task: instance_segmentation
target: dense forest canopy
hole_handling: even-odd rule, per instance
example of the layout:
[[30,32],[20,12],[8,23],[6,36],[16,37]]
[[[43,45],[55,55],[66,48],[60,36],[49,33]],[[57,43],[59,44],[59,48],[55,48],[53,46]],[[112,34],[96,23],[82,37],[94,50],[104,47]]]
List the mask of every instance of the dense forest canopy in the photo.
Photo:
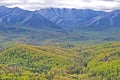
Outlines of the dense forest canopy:
[[81,46],[77,47],[73,46],[72,47],[54,46],[34,46],[23,44],[12,46],[4,50],[1,49],[0,58],[0,79],[3,80],[7,80],[5,79],[12,80],[57,80],[102,80],[119,80],[120,78],[120,42],[112,42],[110,43],[93,46]]

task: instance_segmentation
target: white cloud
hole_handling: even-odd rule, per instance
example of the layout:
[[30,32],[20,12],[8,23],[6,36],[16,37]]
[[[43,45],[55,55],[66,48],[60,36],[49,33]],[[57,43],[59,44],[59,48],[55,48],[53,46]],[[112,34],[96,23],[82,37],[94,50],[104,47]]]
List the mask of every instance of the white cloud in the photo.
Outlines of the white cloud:
[[0,5],[4,5],[10,7],[19,7],[25,9],[34,10],[42,8],[56,7],[57,8],[73,8],[86,9],[86,8],[98,10],[109,10],[120,9],[119,4],[120,6],[120,0],[0,0]]

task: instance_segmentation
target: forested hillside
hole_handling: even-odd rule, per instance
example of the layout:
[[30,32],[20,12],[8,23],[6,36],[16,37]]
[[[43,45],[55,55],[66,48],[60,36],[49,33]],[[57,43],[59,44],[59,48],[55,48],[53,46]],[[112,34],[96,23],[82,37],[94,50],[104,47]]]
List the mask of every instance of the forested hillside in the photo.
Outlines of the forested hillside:
[[68,45],[66,46],[41,46],[34,46],[23,44],[12,46],[6,49],[0,48],[1,51],[0,56],[0,79],[3,80],[119,80],[120,78],[120,42],[112,42],[110,43],[92,46],[82,46],[82,45],[77,47]]

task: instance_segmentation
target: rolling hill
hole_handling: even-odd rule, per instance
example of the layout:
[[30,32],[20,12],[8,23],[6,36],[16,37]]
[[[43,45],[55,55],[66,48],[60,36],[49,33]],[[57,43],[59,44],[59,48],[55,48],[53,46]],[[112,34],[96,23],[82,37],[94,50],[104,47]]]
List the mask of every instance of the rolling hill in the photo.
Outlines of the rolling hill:
[[0,53],[0,79],[5,80],[3,79],[15,80],[19,80],[23,79],[28,80],[37,80],[35,79],[42,80],[81,80],[79,79],[86,80],[90,80],[88,79],[95,80],[110,80],[114,79],[115,80],[119,80],[120,76],[120,52],[120,43],[118,42],[114,42],[110,43],[93,46],[83,46],[67,48],[68,47],[64,48],[59,46],[34,46],[23,44],[12,46],[9,48],[5,50]]
[[21,9],[17,7],[13,8],[9,8],[4,6],[0,6],[0,80],[119,80],[120,78],[120,21],[120,10],[116,10],[109,12],[100,11],[96,11],[89,9],[79,9],[57,8],[47,8],[34,11],[30,11]]

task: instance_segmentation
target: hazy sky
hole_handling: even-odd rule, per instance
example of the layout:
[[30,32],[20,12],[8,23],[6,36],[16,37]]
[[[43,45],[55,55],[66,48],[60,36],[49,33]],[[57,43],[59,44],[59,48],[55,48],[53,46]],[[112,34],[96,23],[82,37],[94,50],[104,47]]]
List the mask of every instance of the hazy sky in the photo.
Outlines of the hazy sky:
[[102,10],[109,10],[120,9],[120,0],[0,0],[0,6],[1,6],[5,5],[3,6],[14,7],[19,7],[21,8],[30,10],[34,10],[42,8],[54,7],[59,8],[72,8],[87,9],[85,8],[89,9]]

